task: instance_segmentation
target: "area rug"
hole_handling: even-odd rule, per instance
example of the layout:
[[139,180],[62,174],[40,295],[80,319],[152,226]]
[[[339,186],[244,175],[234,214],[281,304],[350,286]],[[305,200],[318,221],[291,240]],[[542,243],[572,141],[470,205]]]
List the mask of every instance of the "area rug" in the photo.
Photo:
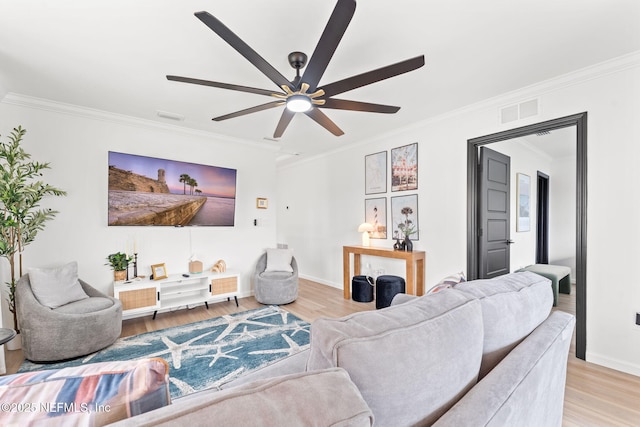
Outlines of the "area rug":
[[25,372],[74,366],[97,362],[131,360],[150,357],[163,357],[170,365],[170,389],[172,399],[198,391],[219,386],[235,378],[301,351],[309,346],[309,323],[305,322],[278,306],[267,307],[223,316],[198,322],[119,339],[111,346],[85,357],[65,362],[50,364],[36,364],[26,360],[17,372]]

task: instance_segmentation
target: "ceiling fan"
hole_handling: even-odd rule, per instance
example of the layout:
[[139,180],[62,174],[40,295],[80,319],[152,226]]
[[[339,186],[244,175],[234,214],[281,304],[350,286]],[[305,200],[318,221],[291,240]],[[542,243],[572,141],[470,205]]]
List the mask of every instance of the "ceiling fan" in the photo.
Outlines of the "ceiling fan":
[[[221,116],[213,118],[214,121],[221,121],[281,106],[286,106],[274,133],[273,138],[280,138],[297,112],[302,112],[336,136],[344,135],[343,131],[327,116],[320,109],[332,109],[384,113],[396,113],[401,107],[338,99],[333,96],[420,68],[425,64],[424,55],[324,85],[319,86],[319,82],[327,67],[354,14],[356,5],[356,0],[338,0],[338,1],[315,49],[307,63],[307,55],[301,52],[291,52],[288,57],[291,66],[296,69],[296,76],[291,82],[279,72],[219,20],[204,10],[194,14],[199,19],[256,67],[281,89],[276,91],[172,75],[166,75],[168,80],[214,87],[269,96],[277,99],[271,102]],[[304,74],[299,73],[305,67]]]

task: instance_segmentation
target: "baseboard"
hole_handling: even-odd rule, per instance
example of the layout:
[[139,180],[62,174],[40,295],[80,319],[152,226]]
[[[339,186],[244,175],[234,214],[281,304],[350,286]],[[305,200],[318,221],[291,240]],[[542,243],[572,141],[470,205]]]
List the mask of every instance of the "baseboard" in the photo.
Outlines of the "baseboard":
[[640,376],[640,365],[614,359],[590,352],[587,351],[586,356],[586,360],[591,363],[592,363],[636,376]]
[[325,285],[340,289],[344,288],[343,287],[342,283],[336,283],[325,280],[317,277],[306,275],[299,275],[299,277],[303,279],[308,280]]

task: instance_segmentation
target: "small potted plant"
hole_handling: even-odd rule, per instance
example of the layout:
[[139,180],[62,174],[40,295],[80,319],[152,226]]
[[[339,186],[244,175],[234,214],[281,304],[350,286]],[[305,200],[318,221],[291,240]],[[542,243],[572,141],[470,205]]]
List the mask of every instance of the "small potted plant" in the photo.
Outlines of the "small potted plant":
[[126,279],[127,274],[127,270],[129,263],[133,260],[128,255],[120,252],[116,252],[107,256],[108,264],[106,265],[110,265],[114,271],[114,281],[122,281]]

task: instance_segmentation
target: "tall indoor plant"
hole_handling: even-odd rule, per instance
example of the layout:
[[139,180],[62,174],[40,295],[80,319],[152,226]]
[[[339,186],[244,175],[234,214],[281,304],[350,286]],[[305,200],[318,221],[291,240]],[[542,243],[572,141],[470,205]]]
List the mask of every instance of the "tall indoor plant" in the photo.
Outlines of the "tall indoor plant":
[[10,268],[10,281],[6,283],[8,287],[8,295],[7,299],[10,310],[13,314],[14,329],[19,333],[15,301],[15,289],[17,281],[23,273],[22,262],[22,257],[25,247],[33,242],[38,232],[44,229],[46,221],[53,219],[58,212],[48,209],[42,209],[39,204],[43,197],[48,195],[61,196],[66,195],[64,191],[45,183],[41,179],[43,169],[50,169],[49,162],[42,163],[31,160],[31,156],[21,147],[22,138],[27,131],[18,125],[10,135],[7,142],[0,142],[0,256],[8,260]]

